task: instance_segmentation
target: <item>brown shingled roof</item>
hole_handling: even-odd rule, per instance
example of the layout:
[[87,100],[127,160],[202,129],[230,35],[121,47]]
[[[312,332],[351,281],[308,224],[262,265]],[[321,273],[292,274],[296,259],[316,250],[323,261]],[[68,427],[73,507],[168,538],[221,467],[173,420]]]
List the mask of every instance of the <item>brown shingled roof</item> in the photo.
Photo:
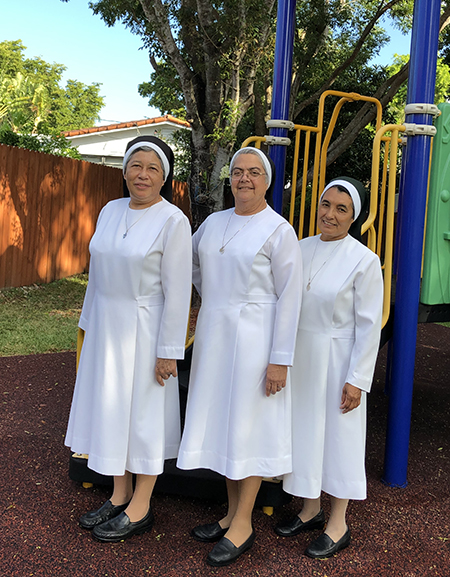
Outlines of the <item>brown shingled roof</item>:
[[179,125],[182,127],[190,128],[190,124],[186,121],[177,118],[169,114],[163,116],[149,119],[145,119],[136,121],[132,121],[101,126],[75,130],[67,131],[62,134],[67,137],[103,132],[113,130],[136,127],[160,123],[168,121]]

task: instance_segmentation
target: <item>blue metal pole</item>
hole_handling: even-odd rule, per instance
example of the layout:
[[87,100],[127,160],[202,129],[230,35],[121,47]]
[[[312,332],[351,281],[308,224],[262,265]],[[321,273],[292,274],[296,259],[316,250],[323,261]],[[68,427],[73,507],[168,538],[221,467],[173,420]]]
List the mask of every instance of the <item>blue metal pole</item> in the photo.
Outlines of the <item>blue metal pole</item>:
[[[295,12],[296,0],[279,0],[278,4],[274,70],[271,119],[282,120],[288,120],[292,70],[294,29],[295,29]],[[286,155],[286,147],[281,145],[271,145],[269,154],[275,164],[276,176],[273,197],[274,209],[281,214],[283,196]],[[270,136],[287,137],[288,129],[274,128],[270,130]]]
[[[400,191],[401,199],[401,210],[398,215],[397,278],[394,323],[394,353],[392,361],[392,377],[390,395],[383,481],[390,486],[404,487],[407,483],[407,472],[416,343],[425,211],[431,136],[410,136],[407,141],[403,165],[403,187]],[[440,0],[416,0],[414,10],[407,103],[434,103],[440,10]],[[432,124],[431,116],[423,114],[412,114],[407,116],[405,123]]]

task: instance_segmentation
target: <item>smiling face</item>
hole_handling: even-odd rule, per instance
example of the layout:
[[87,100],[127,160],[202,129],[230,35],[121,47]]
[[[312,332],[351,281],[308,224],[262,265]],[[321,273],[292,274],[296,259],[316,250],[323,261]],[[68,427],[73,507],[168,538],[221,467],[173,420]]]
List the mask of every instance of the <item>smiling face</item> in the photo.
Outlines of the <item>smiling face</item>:
[[162,200],[160,194],[161,189],[164,183],[163,172],[160,160],[154,151],[147,151],[139,150],[130,156],[124,175],[130,195],[130,208],[137,209],[147,208]]
[[[239,154],[234,163],[231,176],[231,186],[233,195],[235,199],[235,208],[237,215],[254,214],[263,210],[266,206],[265,196],[268,186],[266,182],[266,176],[263,164],[259,157],[254,154]],[[236,171],[243,171],[239,177],[233,176]]]
[[321,240],[326,241],[332,241],[341,239],[347,236],[350,227],[353,222],[353,216],[354,212],[352,200],[349,194],[340,190],[336,187],[332,187],[326,191],[321,200],[319,205],[317,219],[317,224],[321,232]]

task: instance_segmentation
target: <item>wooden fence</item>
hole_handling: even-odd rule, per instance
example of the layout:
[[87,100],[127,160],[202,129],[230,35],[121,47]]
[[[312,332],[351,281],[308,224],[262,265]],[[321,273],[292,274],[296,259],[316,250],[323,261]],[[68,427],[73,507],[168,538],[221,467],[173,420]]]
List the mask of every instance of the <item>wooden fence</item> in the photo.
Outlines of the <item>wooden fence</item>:
[[[88,270],[89,257],[88,247],[100,209],[109,201],[122,196],[122,172],[118,169],[77,160],[53,156],[17,148],[0,145],[0,288],[22,286],[37,283],[46,283]],[[189,197],[186,183],[174,183],[174,201],[189,216]]]

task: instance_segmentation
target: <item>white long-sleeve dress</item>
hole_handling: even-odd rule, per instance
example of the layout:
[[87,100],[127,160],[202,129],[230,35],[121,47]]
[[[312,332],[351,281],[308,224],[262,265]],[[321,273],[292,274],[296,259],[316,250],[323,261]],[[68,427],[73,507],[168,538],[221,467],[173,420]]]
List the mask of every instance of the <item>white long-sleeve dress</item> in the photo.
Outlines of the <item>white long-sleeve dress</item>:
[[[293,406],[293,472],[284,477],[284,489],[291,494],[308,498],[318,498],[322,490],[338,498],[366,499],[365,452],[366,428],[366,393],[370,391],[380,338],[383,294],[383,284],[379,258],[371,251],[349,235],[342,240],[324,242],[317,236],[300,241],[304,266],[303,299],[294,364],[291,371]],[[339,409],[342,391],[346,381],[363,391],[359,407],[345,414]],[[311,278],[310,291],[305,287]]]
[[88,467],[104,475],[123,475],[126,469],[132,473],[154,475],[162,472],[164,459],[177,457],[180,437],[178,380],[170,376],[163,388],[157,382],[155,376],[156,358],[183,359],[191,289],[191,238],[189,221],[178,208],[164,200],[147,209],[136,211],[126,219],[129,199],[111,201],[102,210],[90,246],[91,259],[89,281],[79,324],[85,332],[65,443],[75,452],[89,454]]
[[[274,396],[265,397],[266,370],[269,364],[292,365],[301,299],[301,255],[295,233],[287,221],[268,207],[253,217],[237,216],[232,209],[211,215],[193,236],[194,283],[203,298],[196,331],[185,425],[177,465],[183,469],[208,468],[235,480],[252,476],[276,476],[291,470],[291,410],[290,385]],[[223,255],[218,250],[226,243]]]

